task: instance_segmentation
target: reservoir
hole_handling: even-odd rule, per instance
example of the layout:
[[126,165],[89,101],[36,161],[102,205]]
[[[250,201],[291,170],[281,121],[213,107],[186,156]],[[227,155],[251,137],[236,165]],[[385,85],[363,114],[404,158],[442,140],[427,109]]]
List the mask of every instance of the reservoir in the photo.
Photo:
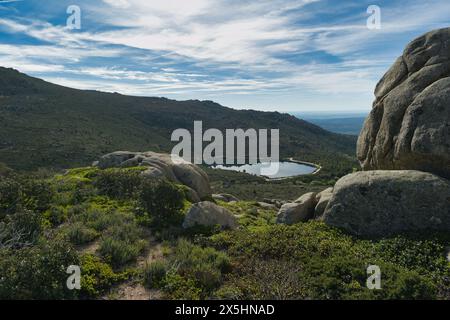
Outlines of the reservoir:
[[[265,177],[272,179],[276,179],[292,177],[301,175],[310,174],[316,171],[318,169],[311,165],[294,162],[284,161],[286,162],[279,162],[279,169],[277,173],[273,175]],[[254,175],[263,176],[260,169],[269,167],[270,163],[266,163],[261,163],[249,164],[232,166],[220,165],[216,165],[212,167],[216,169],[229,170],[243,172]]]

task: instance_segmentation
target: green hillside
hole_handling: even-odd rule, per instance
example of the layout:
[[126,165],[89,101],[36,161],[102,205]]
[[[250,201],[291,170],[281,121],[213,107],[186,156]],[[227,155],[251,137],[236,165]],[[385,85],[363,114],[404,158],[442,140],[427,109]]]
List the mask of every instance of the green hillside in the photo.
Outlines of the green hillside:
[[280,156],[285,157],[295,157],[302,160],[316,162],[336,171],[346,171],[354,165],[355,137],[331,133],[309,123],[289,115],[276,112],[263,112],[248,110],[234,110],[210,101],[177,101],[161,98],[136,97],[104,92],[78,90],[55,85],[26,75],[12,69],[0,68],[0,161],[15,169],[35,169],[41,167],[63,168],[87,165],[101,155],[112,151],[121,150],[141,151],[146,150],[169,152],[174,144],[169,140],[172,131],[177,128],[192,129],[194,120],[202,120],[204,129],[213,128],[223,129],[228,128],[280,128]]

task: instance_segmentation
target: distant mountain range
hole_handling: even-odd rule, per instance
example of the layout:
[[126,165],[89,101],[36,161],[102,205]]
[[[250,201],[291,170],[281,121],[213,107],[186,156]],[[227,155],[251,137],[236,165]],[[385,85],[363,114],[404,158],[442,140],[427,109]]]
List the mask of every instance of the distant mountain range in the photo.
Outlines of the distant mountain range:
[[320,112],[314,113],[310,112],[306,113],[298,112],[292,114],[300,119],[302,119],[317,125],[329,131],[337,133],[353,135],[359,135],[362,128],[364,122],[367,116],[367,113],[344,113]]
[[35,169],[41,167],[61,168],[88,165],[100,155],[117,150],[141,151],[146,150],[169,152],[174,144],[170,139],[173,130],[179,128],[192,129],[194,120],[202,120],[204,128],[217,128],[221,130],[228,128],[256,128],[280,128],[280,156],[285,157],[293,157],[307,161],[319,162],[330,167],[349,167],[354,160],[356,137],[332,133],[308,122],[287,114],[246,110],[236,110],[222,106],[211,101],[177,101],[164,98],[154,98],[127,96],[115,93],[108,93],[73,89],[53,84],[26,75],[15,70],[0,67],[0,161],[15,169]]

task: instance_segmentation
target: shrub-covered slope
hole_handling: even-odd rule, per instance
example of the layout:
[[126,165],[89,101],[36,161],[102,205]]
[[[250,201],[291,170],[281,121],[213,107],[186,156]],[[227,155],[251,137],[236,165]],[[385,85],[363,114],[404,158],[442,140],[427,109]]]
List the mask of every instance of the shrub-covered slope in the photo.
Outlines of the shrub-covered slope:
[[319,162],[332,167],[349,169],[354,162],[354,153],[356,142],[356,137],[331,133],[311,124],[289,115],[276,112],[263,112],[247,110],[234,110],[210,101],[177,101],[161,98],[135,97],[103,92],[76,90],[56,85],[22,74],[15,70],[0,68],[0,161],[16,169],[33,169],[41,167],[50,167],[63,168],[89,165],[101,155],[118,150],[143,151],[170,151],[173,145],[170,139],[173,130],[179,128],[192,129],[194,120],[202,120],[204,129],[211,128],[226,129],[245,128],[255,128],[280,129],[280,152],[282,157],[294,157],[307,161]]
[[[357,239],[316,221],[288,226],[275,224],[276,210],[263,208],[255,201],[217,202],[237,216],[240,228],[233,231],[199,227],[183,230],[180,225],[190,204],[185,197],[185,188],[165,181],[147,181],[139,174],[142,168],[114,169],[86,168],[70,169],[66,174],[51,176],[23,176],[4,169],[0,177],[0,299],[122,299],[131,298],[125,293],[132,292],[142,298],[195,299],[227,298],[232,299],[450,299],[450,267],[445,255],[450,242],[448,238],[440,235],[404,236],[374,241]],[[377,265],[381,268],[382,290],[369,290],[366,286],[368,265]],[[78,264],[81,268],[81,290],[68,290],[66,267]]]

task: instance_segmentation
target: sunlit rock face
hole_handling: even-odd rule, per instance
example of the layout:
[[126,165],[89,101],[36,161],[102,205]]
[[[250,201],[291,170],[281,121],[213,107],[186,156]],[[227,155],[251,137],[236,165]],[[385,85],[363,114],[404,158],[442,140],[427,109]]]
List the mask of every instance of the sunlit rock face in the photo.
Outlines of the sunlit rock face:
[[357,143],[357,156],[364,170],[383,170],[402,169],[428,171],[450,179],[450,27],[430,32],[412,41],[376,86],[373,108],[365,123]]

